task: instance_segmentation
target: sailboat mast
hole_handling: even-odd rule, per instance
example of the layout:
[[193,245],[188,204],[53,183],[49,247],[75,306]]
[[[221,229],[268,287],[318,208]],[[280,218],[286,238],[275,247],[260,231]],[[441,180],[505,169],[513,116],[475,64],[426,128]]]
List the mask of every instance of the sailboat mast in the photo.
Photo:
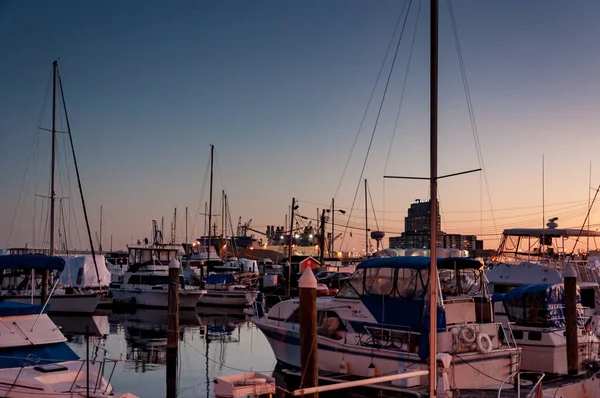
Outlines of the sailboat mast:
[[54,256],[55,222],[55,169],[56,147],[56,111],[57,103],[56,99],[57,95],[57,61],[53,61],[53,83],[52,106],[52,138],[51,161],[51,176],[50,199],[50,246],[49,255]]
[[186,207],[185,210],[185,236],[186,250],[187,252],[188,236],[188,207]]
[[367,196],[367,180],[366,178],[364,182],[365,192],[365,258],[368,258],[368,245],[369,241],[368,230],[368,214],[367,207],[368,209]]
[[102,240],[103,232],[102,234],[103,220],[103,208],[101,204],[100,213],[100,227],[99,246],[99,251],[101,255],[102,253]]
[[430,196],[430,219],[431,223],[430,240],[430,268],[429,275],[430,303],[429,366],[429,397],[436,397],[437,365],[436,367],[437,345],[437,271],[437,157],[438,100],[438,22],[439,4],[438,0],[431,0],[430,33],[430,187],[431,191]]
[[211,145],[210,164],[210,180],[209,201],[208,224],[208,245],[206,246],[207,254],[207,260],[210,260],[210,248],[212,244],[211,239],[212,207],[213,185],[213,165],[214,145]]

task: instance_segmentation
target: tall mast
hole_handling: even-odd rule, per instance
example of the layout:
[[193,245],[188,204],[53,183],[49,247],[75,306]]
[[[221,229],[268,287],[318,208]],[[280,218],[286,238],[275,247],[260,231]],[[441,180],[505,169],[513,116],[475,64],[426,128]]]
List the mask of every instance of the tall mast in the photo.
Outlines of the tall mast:
[[210,153],[210,180],[209,201],[208,224],[208,244],[206,248],[207,250],[207,260],[210,260],[210,248],[212,244],[211,239],[212,207],[213,185],[213,165],[214,145],[210,145],[211,150]]
[[365,258],[368,258],[368,245],[369,241],[368,230],[368,214],[367,207],[368,209],[367,196],[367,180],[366,178],[364,182],[365,192]]
[[334,220],[335,209],[334,208],[334,198],[332,198],[331,211],[331,242],[330,246],[331,246],[329,257],[331,258],[335,257],[334,244],[335,237],[334,234],[335,225]]
[[55,230],[55,164],[56,150],[56,111],[57,103],[56,99],[57,95],[57,61],[53,61],[53,83],[52,106],[52,141],[51,172],[50,205],[50,246],[49,255],[53,257],[55,246],[54,238]]
[[103,208],[101,204],[100,213],[100,228],[99,247],[99,251],[101,255],[102,253],[102,239],[103,233],[102,235],[103,217]]
[[186,207],[185,210],[185,236],[186,250],[187,252],[188,236],[188,207]]
[[437,373],[436,369],[437,341],[437,252],[437,157],[438,100],[438,13],[439,4],[438,0],[431,0],[430,41],[430,187],[431,191],[430,196],[430,219],[431,223],[430,230],[430,272],[429,270],[430,308],[429,365],[429,397],[436,397],[436,383]]
[[222,206],[221,213],[221,219],[222,223],[221,228],[221,235],[220,250],[222,254],[222,258],[225,259],[225,253],[223,249],[225,236],[225,215],[224,217],[225,211],[225,193],[223,189],[222,192],[222,197],[221,202]]

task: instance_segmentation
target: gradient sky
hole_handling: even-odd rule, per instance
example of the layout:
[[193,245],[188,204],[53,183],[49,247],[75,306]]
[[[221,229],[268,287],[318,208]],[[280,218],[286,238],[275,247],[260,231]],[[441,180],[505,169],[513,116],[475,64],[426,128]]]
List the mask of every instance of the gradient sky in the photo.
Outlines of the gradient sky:
[[[34,194],[47,194],[50,134],[37,129],[50,127],[50,99],[47,94],[53,59],[58,59],[93,230],[98,230],[100,206],[104,209],[104,242],[112,235],[115,249],[148,234],[152,217],[171,222],[174,206],[179,212],[178,236],[183,236],[183,208],[190,207],[190,237],[202,234],[204,202],[208,200],[205,178],[211,143],[216,147],[215,209],[221,189],[226,189],[235,226],[239,216],[261,230],[268,224],[282,224],[293,196],[300,200],[299,213],[311,217],[330,202],[341,180],[336,205],[351,208],[384,86],[381,80],[343,180],[342,173],[403,3],[402,1],[182,1],[178,2],[54,1],[0,1],[0,110],[0,200],[0,246],[31,245]],[[445,232],[483,234],[488,248],[496,248],[495,234],[510,226],[542,226],[542,153],[545,157],[545,217],[559,216],[559,226],[581,226],[587,208],[589,169],[592,161],[592,186],[600,182],[598,125],[600,121],[600,59],[598,47],[600,3],[589,1],[457,1],[453,2],[488,184],[479,173],[441,181],[438,189]],[[423,2],[398,128],[392,145],[392,137],[418,6],[414,0],[363,178],[368,178],[380,228],[395,236],[403,230],[403,219],[412,199],[429,197],[427,182],[382,180],[384,174],[427,176],[429,172],[428,91],[428,2]],[[446,174],[479,167],[446,1],[440,0],[439,174]],[[66,189],[67,180],[75,181],[72,169],[68,179],[62,171],[60,196],[70,196],[79,225],[77,248],[85,245],[78,191]],[[352,225],[364,224],[364,203],[362,186],[353,211]],[[353,239],[345,238],[344,250],[362,247],[356,231]],[[41,226],[43,199],[35,199],[37,231]],[[64,163],[64,134],[58,147]],[[344,224],[348,218],[338,214],[336,221]],[[386,156],[391,145],[391,156],[386,170]],[[61,116],[58,130],[67,129]]]

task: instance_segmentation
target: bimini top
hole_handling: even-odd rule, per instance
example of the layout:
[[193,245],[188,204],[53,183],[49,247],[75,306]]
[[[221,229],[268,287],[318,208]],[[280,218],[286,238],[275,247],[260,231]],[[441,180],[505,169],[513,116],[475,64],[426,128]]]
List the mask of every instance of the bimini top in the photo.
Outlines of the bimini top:
[[574,228],[569,229],[567,228],[558,229],[550,228],[516,228],[514,229],[507,229],[503,231],[503,235],[508,236],[524,236],[539,237],[543,236],[554,237],[576,237],[580,236],[585,237],[600,237],[600,231],[586,230],[582,230]]
[[59,257],[42,255],[5,255],[0,257],[0,270],[14,269],[23,270],[53,270],[62,271],[65,265],[65,260]]
[[[430,257],[420,256],[398,256],[400,257],[379,258],[375,258],[364,261],[357,266],[357,269],[378,268],[389,268],[412,269],[418,270],[428,268],[430,264]],[[438,269],[478,269],[482,268],[482,263],[474,259],[459,257],[451,257],[449,258],[438,258],[437,263]]]
[[231,284],[236,283],[236,281],[235,277],[231,274],[212,274],[207,277],[205,281],[208,284],[226,283]]

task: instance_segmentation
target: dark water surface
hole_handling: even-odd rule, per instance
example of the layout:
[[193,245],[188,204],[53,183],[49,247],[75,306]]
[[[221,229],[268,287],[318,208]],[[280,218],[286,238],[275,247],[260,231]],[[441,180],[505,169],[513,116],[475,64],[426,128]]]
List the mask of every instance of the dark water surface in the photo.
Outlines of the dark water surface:
[[[126,311],[98,311],[92,316],[51,316],[55,323],[61,327],[71,346],[84,359],[86,355],[85,330],[97,335],[90,338],[90,356],[103,355],[103,350],[95,346],[105,348],[110,359],[124,359],[117,365],[111,381],[113,388],[119,391],[129,392],[144,398],[165,397],[166,391],[167,311],[154,309],[133,309]],[[213,379],[218,376],[253,371],[259,371],[271,375],[276,363],[272,350],[264,336],[241,310],[215,309],[198,308],[196,312],[186,311],[180,314],[179,375],[179,397],[213,397]],[[105,373],[108,378],[112,368],[110,364]]]

